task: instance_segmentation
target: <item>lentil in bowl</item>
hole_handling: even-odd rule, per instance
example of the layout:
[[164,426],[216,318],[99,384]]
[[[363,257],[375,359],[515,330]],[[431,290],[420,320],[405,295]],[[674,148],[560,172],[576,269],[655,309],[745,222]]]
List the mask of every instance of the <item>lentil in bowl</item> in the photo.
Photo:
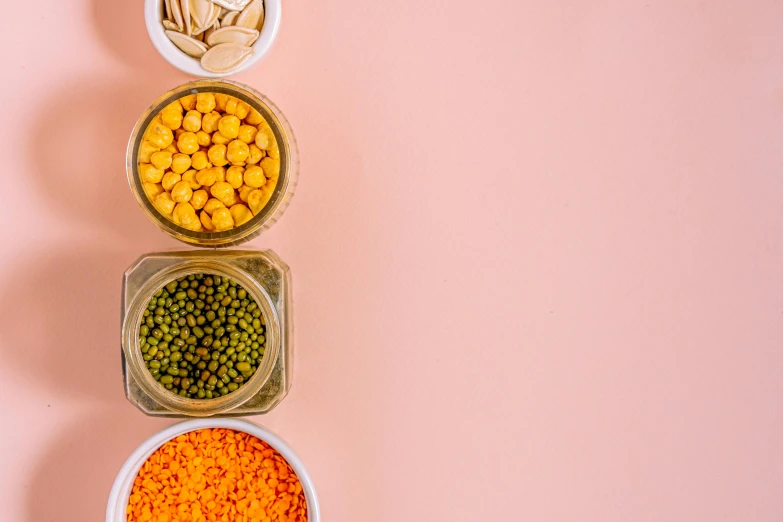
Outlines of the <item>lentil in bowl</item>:
[[[139,446],[126,461],[118,473],[109,496],[106,515],[106,522],[125,522],[138,520],[138,518],[130,518],[131,514],[136,517],[133,506],[139,503],[131,504],[131,497],[140,472],[147,466],[148,459],[167,443],[175,440],[184,434],[190,440],[190,433],[199,430],[221,430],[244,434],[260,439],[262,448],[266,445],[283,459],[301,486],[302,492],[292,514],[294,494],[298,488],[294,484],[294,492],[285,491],[292,496],[288,503],[288,510],[283,513],[287,520],[293,520],[289,515],[293,514],[295,522],[320,522],[320,509],[316,491],[312,480],[303,463],[290,446],[279,437],[265,428],[244,420],[220,418],[222,419],[201,419],[185,421],[171,426],[152,436]],[[183,472],[181,464],[174,473],[176,477],[169,478],[169,486],[173,497],[175,487],[172,482],[180,487],[177,493],[177,502],[182,492],[182,484],[187,485],[188,479],[193,478],[187,468]],[[199,510],[202,514],[209,513],[209,508],[201,509],[203,504],[209,505],[209,500],[202,502],[198,497],[191,502],[191,490],[188,490],[188,506],[191,520],[195,505],[198,500]],[[275,500],[271,501],[271,496],[267,497],[271,502],[267,501],[267,507],[285,499],[282,492],[278,492],[276,485]],[[152,520],[153,508],[149,508],[149,515],[144,515],[144,499],[138,498],[142,505],[139,514]],[[263,478],[263,470],[272,468],[264,465],[261,459],[261,477],[269,487],[269,476]],[[233,491],[227,496],[231,501],[230,495],[239,496],[237,484],[233,483]],[[242,506],[236,504],[234,508],[241,513]],[[256,501],[259,507],[262,502],[256,493]],[[280,508],[286,507],[284,503],[275,510],[279,513]],[[249,508],[254,500],[249,500],[246,507]],[[262,489],[258,480],[255,489]],[[148,467],[151,472],[154,464],[149,463]],[[204,456],[198,466],[204,465]],[[202,478],[196,477],[198,483],[202,483]],[[289,471],[287,480],[293,477]],[[159,464],[161,474],[164,468]],[[280,467],[276,464],[275,469],[279,471]],[[186,441],[176,441],[177,445]],[[178,451],[175,446],[172,451]],[[258,515],[256,510],[252,515]],[[251,488],[244,488],[245,492]],[[180,450],[184,453],[185,447]],[[197,456],[193,455],[194,462]],[[170,465],[167,471],[171,472]],[[152,506],[151,499],[148,505]],[[281,519],[278,513],[277,520]],[[252,516],[247,519],[252,521]],[[218,463],[214,455],[212,457]],[[230,484],[226,484],[227,489]],[[228,474],[227,470],[224,476]]]

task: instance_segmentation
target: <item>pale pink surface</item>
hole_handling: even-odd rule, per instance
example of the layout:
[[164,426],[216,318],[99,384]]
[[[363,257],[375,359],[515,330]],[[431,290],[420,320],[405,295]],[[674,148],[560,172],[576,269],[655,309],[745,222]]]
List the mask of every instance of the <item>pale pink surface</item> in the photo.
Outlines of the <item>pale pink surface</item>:
[[[783,5],[779,2],[617,2],[467,1],[387,2],[337,0],[326,2],[285,2],[281,37],[266,62],[236,79],[253,85],[279,103],[297,132],[302,160],[299,190],[283,220],[251,246],[276,250],[293,268],[296,305],[296,374],[292,393],[275,412],[253,419],[280,433],[300,454],[318,484],[325,520],[395,522],[404,520],[663,521],[777,521],[783,511],[783,153]],[[121,272],[143,252],[182,247],[158,231],[137,208],[124,180],[124,145],[138,114],[162,92],[187,80],[155,53],[144,30],[141,1],[71,1],[5,2],[3,42],[2,206],[4,244],[0,277],[0,381],[2,385],[0,520],[77,522],[101,520],[110,486],[120,465],[142,439],[174,421],[147,419],[124,400],[120,386],[119,315]]]

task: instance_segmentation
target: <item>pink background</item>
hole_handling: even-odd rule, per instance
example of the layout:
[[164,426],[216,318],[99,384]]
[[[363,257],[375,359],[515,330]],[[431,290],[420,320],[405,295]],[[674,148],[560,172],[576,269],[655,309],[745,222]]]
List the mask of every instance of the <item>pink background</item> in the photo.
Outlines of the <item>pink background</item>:
[[[778,1],[463,1],[389,2],[338,0],[323,2],[285,1],[281,35],[268,60],[236,79],[256,87],[280,105],[297,132],[302,160],[299,190],[283,220],[250,246],[275,249],[294,270],[297,369],[291,394],[273,414],[252,419],[278,432],[299,452],[317,482],[325,520],[351,522],[519,520],[544,521],[778,521],[783,513],[783,40],[783,4]],[[149,44],[139,0],[4,2],[1,147],[3,250],[0,278],[0,376],[2,387],[0,520],[78,522],[101,520],[111,484],[121,463],[143,439],[174,421],[149,419],[124,400],[120,383],[119,313],[121,273],[144,252],[184,247],[158,231],[138,209],[125,182],[124,147],[137,116],[162,92],[189,79],[168,65]]]

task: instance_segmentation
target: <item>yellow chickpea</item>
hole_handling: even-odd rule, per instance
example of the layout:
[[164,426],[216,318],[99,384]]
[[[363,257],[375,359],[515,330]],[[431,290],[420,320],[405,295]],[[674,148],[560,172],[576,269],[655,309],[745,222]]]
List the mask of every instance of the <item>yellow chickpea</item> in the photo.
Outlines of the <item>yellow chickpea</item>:
[[216,231],[228,230],[234,227],[234,223],[232,215],[228,208],[223,207],[216,210],[215,211],[212,216],[212,223]]
[[191,156],[191,164],[193,168],[197,170],[201,170],[207,168],[211,166],[206,152],[202,151],[198,151]]
[[211,186],[210,191],[211,195],[221,201],[224,205],[228,206],[233,201],[234,189],[229,183],[220,181],[215,183]]
[[194,208],[188,202],[179,202],[175,207],[173,211],[172,218],[174,222],[183,226],[191,225],[195,221],[199,221]]
[[242,204],[236,204],[230,207],[230,212],[234,222],[235,226],[240,226],[250,220],[253,216],[253,214],[248,207]]
[[256,164],[265,157],[266,153],[261,149],[253,143],[249,145],[249,155],[246,161],[247,164],[251,165]]
[[226,170],[226,177],[225,181],[229,183],[234,189],[241,189],[243,182],[243,178],[244,168],[237,166],[233,166]]
[[163,110],[174,110],[182,114],[184,110],[182,105],[179,100],[175,100],[164,108]]
[[221,135],[231,140],[236,139],[238,136],[241,123],[239,117],[232,115],[228,115],[221,118],[218,123],[218,129]]
[[264,170],[258,166],[250,166],[245,170],[243,178],[246,185],[253,188],[258,188],[264,185],[266,181]]
[[249,125],[240,125],[238,139],[247,144],[253,143],[256,135],[258,131],[256,127]]
[[216,166],[224,166],[229,163],[229,162],[226,156],[227,150],[226,145],[216,144],[209,148],[208,153],[208,157],[211,163]]
[[174,138],[172,130],[165,126],[162,122],[158,122],[154,120],[147,135],[147,140],[159,149],[163,149],[167,147],[172,143]]
[[214,94],[210,93],[198,93],[197,96],[196,106],[196,110],[204,114],[209,113],[215,109],[216,105],[216,100]]
[[177,142],[177,146],[179,151],[185,154],[192,154],[199,150],[198,140],[195,133],[191,132],[183,132],[179,137]]
[[181,225],[185,228],[189,229],[189,230],[198,232],[203,231],[203,226],[202,228],[200,220],[197,215],[195,220],[186,225]]
[[172,212],[175,206],[175,202],[171,199],[171,195],[167,192],[163,192],[158,194],[153,202],[154,206],[164,215],[171,215]]
[[164,175],[161,183],[164,190],[168,192],[171,192],[174,186],[182,180],[181,175],[175,172],[169,171]]
[[236,113],[237,107],[240,102],[239,100],[231,96],[228,96],[225,106],[224,112],[230,115],[235,115]]
[[226,112],[226,107],[229,97],[228,95],[219,93],[215,93],[216,106],[216,110],[223,112]]
[[150,200],[153,202],[156,196],[164,191],[161,184],[159,183],[144,182],[143,185],[144,190]]
[[171,196],[174,201],[178,203],[182,203],[187,202],[192,198],[193,192],[190,185],[187,181],[180,181],[175,184],[171,191]]
[[184,129],[181,128],[174,131],[174,139],[175,141],[178,140],[181,135],[186,132]]
[[265,177],[269,179],[278,179],[279,175],[280,163],[279,159],[275,159],[268,157],[261,160],[260,165],[263,170]]
[[277,143],[275,142],[267,151],[267,156],[273,159],[279,160],[280,159],[279,150]]
[[236,190],[234,190],[229,196],[226,200],[223,201],[224,205],[229,208],[233,206],[242,202]]
[[172,154],[167,151],[159,151],[152,154],[150,160],[155,167],[156,168],[164,170],[164,171],[170,167],[172,162]]
[[253,214],[257,214],[262,211],[272,197],[273,187],[268,184],[262,188],[254,190],[248,197],[248,204],[253,212]]
[[196,175],[196,180],[200,185],[210,187],[215,184],[218,180],[218,170],[224,167],[212,167],[199,171]]
[[162,150],[164,150],[172,154],[172,155],[175,154],[179,153],[179,151],[175,143],[173,143],[164,149]]
[[141,163],[138,168],[140,177],[142,182],[160,183],[164,175],[164,171],[155,167],[151,164],[145,163]]
[[201,188],[201,185],[196,181],[196,177],[197,171],[191,169],[182,174],[182,181],[188,182],[192,190],[196,191]]
[[172,160],[171,170],[179,174],[183,173],[190,169],[191,165],[191,158],[186,154],[182,154],[181,153],[173,155]]
[[222,117],[220,113],[214,111],[206,114],[202,117],[202,129],[206,132],[211,134],[218,130],[218,123],[221,118]]
[[140,146],[138,159],[140,163],[150,163],[152,154],[159,151],[161,149],[153,145],[150,141],[145,139]]
[[212,142],[210,134],[202,130],[196,133],[197,139],[199,146],[204,147],[209,147]]
[[264,121],[263,116],[255,109],[251,107],[249,112],[245,119],[245,123],[249,125],[257,125]]
[[183,120],[182,124],[182,128],[189,132],[198,132],[201,128],[201,113],[195,110],[190,110],[192,111],[188,111]]
[[212,223],[211,217],[204,211],[203,210],[200,214],[200,220],[204,228],[209,231],[214,231],[214,226]]
[[256,134],[254,140],[255,144],[261,149],[266,149],[271,145],[270,136],[272,133],[265,128],[263,124],[258,126]]
[[217,144],[226,145],[231,141],[230,139],[226,138],[218,131],[217,131],[212,134],[212,140],[213,144]]
[[226,175],[225,177],[226,169],[223,167],[215,167],[215,171],[217,175],[217,181],[225,182],[226,180]]
[[197,96],[193,94],[184,96],[178,100],[186,111],[195,110],[196,108]]
[[259,189],[254,189],[248,194],[248,198],[247,202],[249,207],[254,214],[258,214],[262,210],[269,198],[266,197],[266,192]]
[[244,185],[238,189],[238,191],[239,197],[241,201],[247,203],[249,194],[254,190],[258,190],[251,187],[246,186],[248,185]]
[[244,120],[250,112],[251,108],[247,103],[240,101],[237,105],[235,115],[242,120]]
[[232,165],[244,165],[245,161],[249,155],[249,146],[244,142],[238,139],[230,142],[227,147],[226,157]]
[[209,195],[207,191],[203,189],[200,189],[192,193],[193,194],[191,198],[190,203],[195,209],[202,209],[208,200],[209,199]]
[[167,107],[161,111],[161,119],[164,125],[172,130],[176,130],[180,128],[183,121],[182,108],[180,104],[179,109],[171,108]]
[[268,123],[265,121],[257,126],[259,133],[263,131],[269,141],[269,145],[265,148],[268,150],[274,147],[277,147],[277,143],[276,138],[274,132]]
[[211,216],[214,212],[216,210],[220,208],[224,208],[226,206],[222,202],[214,198],[210,198],[204,206],[203,210]]

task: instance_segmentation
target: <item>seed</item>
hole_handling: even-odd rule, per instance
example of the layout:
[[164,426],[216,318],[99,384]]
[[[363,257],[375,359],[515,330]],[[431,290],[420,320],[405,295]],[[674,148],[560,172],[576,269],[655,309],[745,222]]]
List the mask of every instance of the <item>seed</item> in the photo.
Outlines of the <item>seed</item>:
[[[154,327],[150,327],[145,320],[139,327],[139,347],[150,374],[167,389],[186,398],[216,398],[236,391],[256,370],[261,358],[260,352],[251,348],[251,335],[247,331],[251,323],[242,318],[252,316],[251,306],[256,304],[252,298],[247,298],[247,291],[231,279],[195,274],[168,283],[150,303],[148,312]],[[203,297],[210,291],[214,292],[216,310],[207,309]],[[219,305],[223,302],[231,307],[227,310]],[[180,317],[179,309],[189,313]]]
[[202,42],[179,32],[171,30],[166,30],[165,33],[174,44],[181,50],[190,56],[197,58],[201,58],[207,50],[207,46]]

